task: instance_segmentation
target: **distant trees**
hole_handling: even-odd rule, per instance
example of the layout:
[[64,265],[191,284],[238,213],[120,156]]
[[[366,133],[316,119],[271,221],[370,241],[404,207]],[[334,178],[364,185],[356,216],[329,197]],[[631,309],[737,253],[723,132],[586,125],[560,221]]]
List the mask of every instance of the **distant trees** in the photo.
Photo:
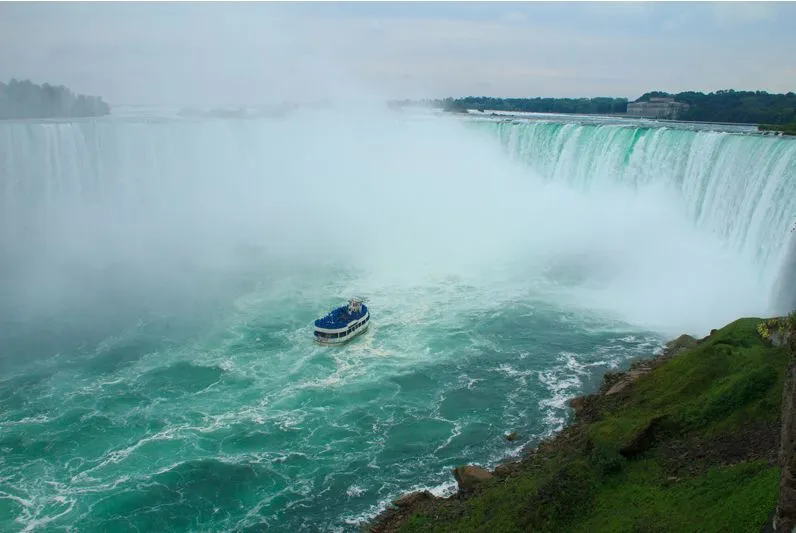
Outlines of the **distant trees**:
[[[673,97],[675,101],[689,104],[689,109],[680,114],[679,120],[777,125],[796,125],[796,94],[789,92],[785,94],[773,94],[763,91],[737,91],[730,89],[707,93],[690,91],[673,94],[661,91],[650,91],[638,98],[635,102],[648,101],[653,97]],[[483,111],[534,112],[572,114],[623,114],[627,112],[628,99],[606,97],[584,98],[503,98],[469,96],[462,98],[449,98],[421,101],[422,104],[452,112],[462,112],[468,109]],[[391,102],[392,107],[410,105],[409,100]]]
[[648,101],[650,97],[661,96],[667,96],[674,97],[675,101],[689,104],[690,108],[678,117],[682,120],[760,124],[783,124],[796,123],[796,94],[789,92],[785,94],[773,94],[763,91],[737,91],[730,89],[707,94],[692,91],[670,94],[657,91],[646,93],[636,101]]
[[456,99],[447,98],[437,102],[436,107],[440,107],[445,110],[456,111],[467,109],[516,112],[564,113],[585,114],[620,114],[626,112],[628,99],[623,98],[598,97],[592,98],[496,98],[495,97],[468,97]]
[[782,133],[786,135],[792,136],[796,136],[796,121],[791,123],[781,124],[762,124],[758,125],[758,131],[766,131]]
[[100,97],[75,94],[63,85],[53,86],[47,83],[38,85],[28,80],[19,81],[13,78],[8,84],[0,82],[0,119],[41,118],[69,118],[99,116],[110,114],[110,107]]

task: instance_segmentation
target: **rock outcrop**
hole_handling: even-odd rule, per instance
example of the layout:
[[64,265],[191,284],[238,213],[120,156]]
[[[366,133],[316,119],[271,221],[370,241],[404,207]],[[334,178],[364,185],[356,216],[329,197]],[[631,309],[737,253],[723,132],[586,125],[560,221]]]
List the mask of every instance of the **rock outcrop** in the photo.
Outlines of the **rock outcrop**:
[[773,523],[774,531],[778,533],[796,533],[796,360],[791,362],[788,370],[786,383],[783,393],[781,440],[779,456],[779,461],[781,469],[780,490],[778,502]]
[[631,458],[642,454],[654,445],[656,433],[662,425],[665,420],[665,416],[657,416],[648,423],[638,432],[634,436],[631,441],[619,450],[619,453],[626,458]]
[[569,405],[573,410],[576,416],[581,413],[585,405],[586,400],[585,396],[579,396],[571,399],[570,398]]
[[489,471],[480,467],[468,465],[453,469],[453,475],[458,485],[459,491],[463,493],[473,492],[483,482],[493,479],[493,474]]
[[624,390],[631,384],[638,380],[642,376],[651,372],[654,366],[650,364],[630,371],[623,375],[622,379],[618,380],[614,385],[609,388],[605,394],[609,396],[615,395],[620,393]]
[[[690,335],[684,334],[675,339],[666,343],[664,354],[673,355],[679,352],[694,347],[700,342]],[[712,330],[711,333],[712,334],[717,330]]]
[[432,499],[433,495],[427,490],[419,491],[406,494],[401,497],[392,503],[397,507],[410,507],[422,501]]

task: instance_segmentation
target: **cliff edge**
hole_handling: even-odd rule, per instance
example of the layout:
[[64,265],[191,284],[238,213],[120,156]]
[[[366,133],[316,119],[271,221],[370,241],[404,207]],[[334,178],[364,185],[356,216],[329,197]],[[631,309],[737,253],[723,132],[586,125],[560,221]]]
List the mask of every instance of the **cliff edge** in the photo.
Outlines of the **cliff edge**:
[[767,321],[766,326],[760,328],[763,336],[770,338],[773,344],[786,346],[791,355],[787,371],[782,400],[782,423],[779,456],[779,465],[781,469],[779,496],[772,524],[771,530],[777,533],[796,533],[796,311],[786,319],[782,320]]

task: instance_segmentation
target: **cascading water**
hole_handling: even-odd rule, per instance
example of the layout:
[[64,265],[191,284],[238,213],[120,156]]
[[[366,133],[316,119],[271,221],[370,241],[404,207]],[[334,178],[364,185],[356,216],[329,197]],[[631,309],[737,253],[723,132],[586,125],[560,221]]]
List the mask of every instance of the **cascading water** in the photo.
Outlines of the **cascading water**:
[[[490,465],[564,424],[568,398],[594,386],[600,372],[655,349],[668,336],[686,331],[699,334],[744,314],[764,313],[789,299],[787,229],[794,211],[795,143],[786,139],[628,125],[459,123],[437,117],[320,113],[279,120],[196,120],[123,117],[67,122],[0,122],[0,529],[247,530],[347,530],[401,493],[427,485],[440,492],[452,486],[450,468],[467,461]],[[311,321],[355,293],[370,297],[371,332],[341,349],[313,346]],[[520,441],[507,444],[503,431],[518,431]],[[768,297],[779,278],[778,302]]]
[[788,247],[785,252],[785,257],[778,280],[774,288],[774,309],[778,311],[778,314],[785,314],[796,310],[796,237],[796,227],[791,232]]
[[728,247],[754,262],[758,268],[757,274],[771,292],[775,312],[785,312],[796,307],[796,300],[783,295],[792,294],[795,281],[785,263],[793,258],[788,246],[796,218],[796,140],[778,137],[689,129],[687,123],[674,127],[646,127],[633,124],[623,125],[566,124],[535,121],[522,123],[500,122],[476,122],[498,138],[509,154],[525,163],[545,178],[590,190],[621,184],[637,190],[651,184],[662,185],[675,193],[682,201],[689,219],[696,228],[703,229],[719,237]]

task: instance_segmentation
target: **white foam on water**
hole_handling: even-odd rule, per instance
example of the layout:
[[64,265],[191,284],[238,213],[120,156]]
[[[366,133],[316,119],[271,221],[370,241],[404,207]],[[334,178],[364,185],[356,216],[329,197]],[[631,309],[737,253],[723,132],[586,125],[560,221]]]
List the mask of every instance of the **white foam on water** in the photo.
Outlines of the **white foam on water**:
[[[109,310],[152,302],[149,317],[112,334],[62,368],[54,358],[34,367],[60,371],[45,382],[39,399],[88,411],[81,424],[98,415],[91,396],[146,392],[144,403],[113,416],[155,420],[156,426],[113,441],[108,449],[70,457],[66,465],[16,465],[31,478],[6,480],[1,496],[24,507],[16,520],[29,530],[67,517],[83,493],[129,490],[188,461],[211,457],[230,462],[264,465],[295,484],[263,496],[238,525],[254,524],[328,496],[334,476],[356,461],[373,474],[340,485],[351,505],[379,500],[365,512],[343,513],[346,524],[376,515],[392,497],[431,485],[432,492],[445,495],[455,488],[444,460],[425,466],[444,454],[478,453],[488,467],[563,426],[568,415],[566,400],[579,392],[592,372],[660,348],[660,340],[642,329],[665,335],[703,332],[745,314],[765,314],[774,308],[770,293],[788,246],[782,231],[795,207],[794,144],[786,140],[701,132],[585,124],[469,125],[446,119],[416,120],[372,113],[365,115],[306,114],[294,121],[143,121],[118,119],[64,123],[0,123],[0,168],[10,169],[0,191],[0,243],[15,261],[8,301],[32,321],[66,309],[79,324],[105,320]],[[534,426],[517,443],[500,448],[466,442],[485,418],[442,414],[442,406],[459,391],[481,394],[491,379],[507,389],[499,398],[495,440],[509,424]],[[353,294],[367,295],[373,316],[370,331],[343,348],[314,346],[311,321]],[[394,444],[394,428],[420,420],[441,431],[427,455],[395,466],[384,456]],[[539,345],[546,331],[620,337],[598,346],[555,347],[532,353],[523,326],[540,322]],[[157,325],[201,311],[213,315],[189,341],[167,344]],[[120,353],[151,334],[155,347],[99,375],[82,376],[79,364]],[[272,449],[223,451],[240,428],[283,439]],[[186,389],[167,371],[182,362],[184,372],[220,369],[219,376],[198,390]],[[164,442],[178,442],[181,462],[164,455],[133,475],[126,471]],[[18,418],[32,429],[54,426],[56,415],[36,413]],[[177,383],[169,392],[138,390],[152,374]],[[508,337],[482,328],[519,318]],[[312,462],[298,478],[290,470],[293,460]],[[361,416],[370,432],[358,428],[348,417]],[[389,485],[389,471],[397,471],[403,481]],[[41,482],[72,479],[74,486]],[[372,395],[357,405],[356,393]]]

